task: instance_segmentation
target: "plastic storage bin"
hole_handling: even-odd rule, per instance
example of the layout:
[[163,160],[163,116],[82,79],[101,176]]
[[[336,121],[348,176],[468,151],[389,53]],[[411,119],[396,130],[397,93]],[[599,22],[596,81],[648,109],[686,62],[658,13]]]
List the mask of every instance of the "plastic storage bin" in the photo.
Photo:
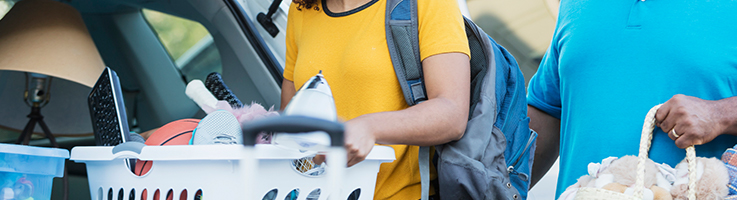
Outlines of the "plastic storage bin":
[[[312,199],[323,200],[335,192],[330,190],[331,178],[331,166],[321,175],[315,177],[301,174],[294,167],[294,161],[310,155],[310,153],[275,145],[257,145],[253,147],[238,145],[195,145],[124,147],[120,145],[115,147],[76,147],[72,149],[71,160],[86,164],[92,200],[114,199],[137,200],[142,199],[153,200],[154,193],[159,193],[160,200],[166,199],[171,195],[173,200],[184,199],[193,200],[196,193],[202,193],[202,199],[213,200],[240,199]],[[384,162],[390,162],[395,159],[393,148],[385,146],[375,146],[365,161],[345,169],[340,178],[339,193],[329,199],[346,199],[353,193],[359,193],[358,199],[372,199],[379,165]],[[149,173],[140,176],[133,174],[125,165],[125,158],[135,158],[154,161]]]
[[52,188],[53,178],[63,176],[65,159],[69,157],[69,151],[65,149],[49,148],[7,144],[0,144],[0,200],[12,199],[13,200],[26,200],[30,199],[37,200],[49,200]]

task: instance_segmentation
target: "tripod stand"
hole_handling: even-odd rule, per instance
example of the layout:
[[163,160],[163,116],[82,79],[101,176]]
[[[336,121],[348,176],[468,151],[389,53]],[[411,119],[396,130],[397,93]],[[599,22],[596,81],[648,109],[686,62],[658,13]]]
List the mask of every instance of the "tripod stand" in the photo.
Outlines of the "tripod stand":
[[22,131],[20,136],[16,142],[18,144],[28,145],[34,129],[37,122],[41,127],[45,135],[50,141],[53,147],[59,147],[54,137],[49,130],[46,124],[43,120],[43,117],[40,112],[40,106],[34,104],[31,108],[31,113],[26,117],[30,118],[23,131]]
[[[39,103],[34,103],[31,109],[31,113],[26,117],[30,118],[24,129],[16,142],[18,144],[29,145],[30,139],[33,134],[33,130],[35,129],[35,125],[38,123],[41,127],[45,135],[50,141],[53,147],[60,148],[56,141],[54,136],[52,135],[45,122],[43,121],[43,117],[40,112],[40,108]],[[64,190],[63,199],[68,199],[68,181],[66,164],[64,168],[63,182],[63,186]]]
[[[49,103],[49,90],[51,82],[51,77],[47,77],[42,75],[29,75],[27,72],[26,77],[26,90],[24,96],[24,102],[31,107],[31,113],[27,116],[29,120],[15,143],[18,144],[29,145],[31,137],[35,128],[36,124],[40,125],[45,135],[49,140],[52,146],[56,148],[60,148],[55,138],[51,133],[48,127],[44,121],[40,111],[42,107]],[[64,191],[63,196],[64,200],[68,199],[68,180],[66,164],[64,166],[64,174],[62,178]],[[32,88],[30,91],[31,96],[29,100],[29,79],[31,79]]]

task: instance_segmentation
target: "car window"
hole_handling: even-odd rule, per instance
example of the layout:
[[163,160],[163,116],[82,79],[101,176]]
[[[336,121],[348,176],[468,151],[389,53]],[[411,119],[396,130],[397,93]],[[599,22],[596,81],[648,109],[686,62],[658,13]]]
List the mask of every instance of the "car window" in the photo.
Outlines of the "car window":
[[160,41],[166,49],[187,82],[194,79],[205,80],[207,75],[212,72],[222,73],[222,65],[220,55],[209,32],[200,23],[190,20],[174,16],[151,10],[144,9],[143,13],[146,19],[157,34]]

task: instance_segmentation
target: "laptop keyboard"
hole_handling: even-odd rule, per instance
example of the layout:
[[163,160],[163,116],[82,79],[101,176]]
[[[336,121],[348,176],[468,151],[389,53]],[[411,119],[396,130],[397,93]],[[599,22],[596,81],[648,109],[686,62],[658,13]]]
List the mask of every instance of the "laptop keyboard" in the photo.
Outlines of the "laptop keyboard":
[[122,143],[123,139],[120,133],[121,133],[116,106],[113,94],[114,92],[110,83],[109,73],[104,73],[100,78],[99,83],[90,94],[88,101],[92,117],[96,142],[98,146],[113,146]]

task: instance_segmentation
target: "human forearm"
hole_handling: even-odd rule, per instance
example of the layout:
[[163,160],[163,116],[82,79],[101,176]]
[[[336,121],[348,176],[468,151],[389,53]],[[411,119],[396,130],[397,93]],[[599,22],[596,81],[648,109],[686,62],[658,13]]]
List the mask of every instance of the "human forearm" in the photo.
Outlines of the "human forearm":
[[368,132],[372,133],[376,139],[376,143],[385,144],[404,144],[426,146],[440,144],[460,139],[465,129],[468,115],[467,104],[460,105],[452,100],[440,97],[428,100],[424,102],[406,109],[398,111],[374,113],[361,116],[347,122],[347,126],[356,126],[368,129]]
[[537,143],[531,176],[532,174],[531,188],[545,175],[558,157],[559,153],[560,129],[560,119],[553,117],[534,107],[528,105],[528,115],[531,119],[530,124],[530,128],[534,130],[538,133]]
[[348,165],[350,166],[363,160],[373,147],[375,143],[389,144],[430,145],[440,144],[458,139],[462,136],[468,116],[470,92],[470,75],[469,58],[466,54],[458,53],[445,53],[426,57],[423,62],[424,81],[428,100],[418,104],[402,110],[381,112],[362,115],[346,122],[345,143],[348,155]]
[[387,144],[405,144],[426,146],[440,144],[455,140],[460,139],[464,131],[468,117],[470,96],[470,75],[469,57],[461,53],[447,53],[430,56],[423,61],[423,71],[428,100],[403,110],[369,114],[358,117],[348,122],[347,126],[361,126],[369,129],[363,133],[373,135],[376,143]]
[[281,97],[280,110],[284,110],[287,105],[290,101],[293,96],[295,95],[296,91],[294,83],[290,80],[284,79],[282,84],[281,93]]
[[715,102],[718,109],[716,115],[721,117],[719,121],[720,125],[725,128],[722,134],[737,135],[737,97],[729,97],[731,98],[726,98]]

